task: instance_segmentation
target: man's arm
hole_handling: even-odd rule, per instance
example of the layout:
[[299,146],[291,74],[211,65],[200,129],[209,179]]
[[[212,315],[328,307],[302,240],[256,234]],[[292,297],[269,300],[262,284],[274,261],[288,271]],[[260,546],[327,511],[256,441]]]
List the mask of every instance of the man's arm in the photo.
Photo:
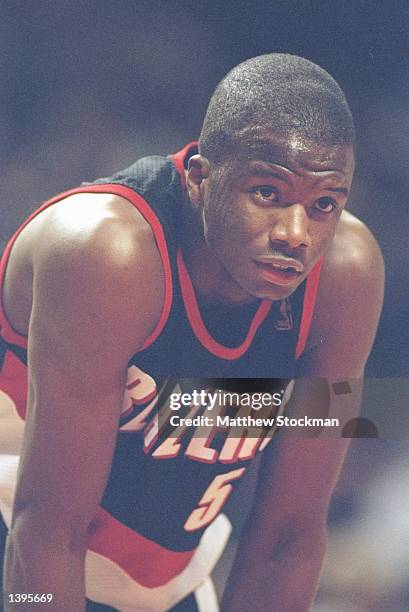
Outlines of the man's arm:
[[[304,437],[296,437],[294,432],[285,434],[266,451],[259,477],[254,506],[245,526],[225,593],[223,612],[244,612],[255,610],[305,612],[310,606],[314,597],[325,553],[326,539],[326,519],[331,496],[344,460],[348,444],[346,439],[322,436],[316,439],[306,438],[304,430]],[[332,381],[348,380],[352,392],[345,395],[331,395],[331,416],[340,416],[344,421],[356,415],[360,405],[363,369],[374,339],[382,302],[384,277],[382,256],[373,238],[362,224],[348,215],[327,257],[321,280],[315,315],[305,356],[300,362],[297,380],[288,416],[318,416],[323,386],[322,376]]]
[[102,496],[111,465],[125,386],[128,360],[151,332],[160,316],[163,296],[163,275],[161,261],[148,225],[128,203],[94,196],[94,200],[81,209],[81,203],[64,203],[38,220],[38,229],[34,225],[26,236],[38,244],[32,258],[33,276],[33,300],[30,319],[28,355],[29,369],[29,396],[27,420],[10,536],[8,540],[5,567],[5,610],[14,610],[16,606],[7,604],[7,593],[53,593],[53,604],[45,604],[43,608],[70,612],[84,609],[84,564],[88,528]]

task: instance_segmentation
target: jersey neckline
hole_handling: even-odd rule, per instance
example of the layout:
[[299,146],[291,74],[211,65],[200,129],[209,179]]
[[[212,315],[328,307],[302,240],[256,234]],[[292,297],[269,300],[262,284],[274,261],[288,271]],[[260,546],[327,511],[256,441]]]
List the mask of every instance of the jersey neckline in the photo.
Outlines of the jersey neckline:
[[177,250],[177,265],[180,283],[182,297],[186,313],[193,332],[198,340],[209,352],[218,357],[228,360],[236,360],[243,356],[251,346],[257,331],[266,318],[272,306],[272,301],[268,300],[261,300],[249,326],[247,333],[242,343],[236,347],[228,347],[218,342],[209,332],[203,320],[199,307],[195,291],[188,271],[183,256],[181,249]]

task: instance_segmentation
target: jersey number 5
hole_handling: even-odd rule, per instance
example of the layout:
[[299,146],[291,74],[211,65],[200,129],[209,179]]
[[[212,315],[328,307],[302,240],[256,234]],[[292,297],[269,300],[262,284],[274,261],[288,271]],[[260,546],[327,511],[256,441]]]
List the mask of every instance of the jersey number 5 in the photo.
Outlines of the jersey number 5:
[[246,468],[243,467],[232,471],[226,474],[217,475],[207,489],[199,502],[198,507],[191,513],[184,526],[186,531],[193,531],[205,527],[218,515],[233,489],[233,487],[230,482],[241,477]]

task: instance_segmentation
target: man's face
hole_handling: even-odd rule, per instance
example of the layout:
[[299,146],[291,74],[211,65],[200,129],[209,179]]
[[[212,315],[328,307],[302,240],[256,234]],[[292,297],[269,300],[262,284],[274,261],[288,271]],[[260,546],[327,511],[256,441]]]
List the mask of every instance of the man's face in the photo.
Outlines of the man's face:
[[289,296],[304,279],[331,243],[342,211],[346,203],[352,180],[354,165],[353,149],[349,146],[324,146],[295,136],[286,139],[277,137],[263,139],[244,147],[235,158],[211,169],[206,181],[203,214],[206,243],[226,273],[226,284],[231,283],[232,295],[239,287],[243,292],[243,299],[254,297],[276,300]]

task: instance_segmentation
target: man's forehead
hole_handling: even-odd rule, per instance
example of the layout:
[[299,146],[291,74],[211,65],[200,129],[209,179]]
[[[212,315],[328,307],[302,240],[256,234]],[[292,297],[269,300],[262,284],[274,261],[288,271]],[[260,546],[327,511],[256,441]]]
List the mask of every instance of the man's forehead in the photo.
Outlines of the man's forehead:
[[264,130],[260,133],[258,129],[252,129],[241,135],[238,145],[236,160],[242,163],[255,160],[289,168],[296,166],[300,166],[313,171],[326,171],[353,172],[354,155],[352,145],[344,144],[327,144],[306,139],[302,134],[292,132],[288,135],[267,134]]

